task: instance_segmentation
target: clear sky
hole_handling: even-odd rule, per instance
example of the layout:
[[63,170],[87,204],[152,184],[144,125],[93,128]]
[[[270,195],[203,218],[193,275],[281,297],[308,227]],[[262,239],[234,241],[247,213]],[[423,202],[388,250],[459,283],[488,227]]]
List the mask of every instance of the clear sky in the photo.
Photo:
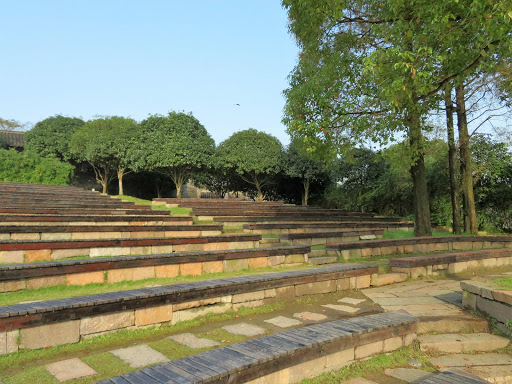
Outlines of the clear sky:
[[284,103],[282,92],[287,86],[287,76],[296,64],[298,49],[287,31],[287,17],[278,0],[239,1],[229,0],[197,0],[189,1],[167,0],[0,0],[2,24],[0,36],[0,47],[3,57],[0,66],[0,117],[34,124],[47,117],[57,114],[80,117],[86,120],[98,115],[119,115],[141,120],[152,114],[164,114],[171,110],[191,112],[201,121],[217,143],[229,137],[233,132],[251,127],[275,135],[285,144],[289,141],[281,120]]

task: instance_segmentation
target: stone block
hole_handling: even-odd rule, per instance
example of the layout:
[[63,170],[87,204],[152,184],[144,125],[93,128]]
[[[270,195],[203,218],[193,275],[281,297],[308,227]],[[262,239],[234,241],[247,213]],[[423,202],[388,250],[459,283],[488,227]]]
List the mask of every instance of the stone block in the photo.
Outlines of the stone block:
[[386,247],[381,247],[380,249],[381,255],[386,255],[397,254],[398,252],[397,247],[395,246],[388,246]]
[[417,338],[417,334],[415,333],[411,333],[409,334],[403,335],[403,346],[408,346],[415,342]]
[[463,307],[472,309],[476,309],[476,301],[477,295],[474,294],[466,291],[463,291],[463,295],[462,300]]
[[354,360],[354,348],[350,348],[345,350],[330,354],[326,356],[325,368],[337,368],[346,365]]
[[371,276],[369,275],[366,275],[362,276],[350,277],[350,289],[362,289],[370,287],[371,281]]
[[223,270],[223,262],[220,260],[216,261],[204,262],[202,264],[202,274],[221,273]]
[[147,255],[152,253],[151,250],[151,246],[146,246],[144,247],[130,247],[130,255]]
[[268,258],[266,257],[257,257],[255,258],[248,258],[248,264],[250,269],[264,268],[268,266],[269,262]]
[[11,239],[11,237],[10,233],[0,233],[0,241],[7,241]]
[[132,280],[133,274],[132,268],[126,268],[122,269],[110,270],[107,273],[107,283],[111,284],[123,281],[128,281]]
[[289,368],[289,383],[295,383],[299,382],[304,379],[311,378],[320,375],[325,367],[326,363],[326,357],[322,355],[322,357],[308,361],[300,363]]
[[348,250],[343,250],[341,251],[341,255],[344,260],[348,260],[352,258],[357,258],[362,257],[362,250],[360,249],[350,249]]
[[[214,298],[209,298],[190,301],[185,302],[176,304],[173,305],[173,311],[178,311],[187,309],[200,307],[203,306],[210,305],[222,302],[222,298],[220,297],[216,297]],[[231,298],[229,301],[223,301],[226,302],[231,302]]]
[[468,268],[467,262],[458,262],[454,263],[450,263],[448,266],[448,272],[452,274],[455,274],[463,272],[467,270]]
[[[204,244],[204,251],[218,251],[227,250],[228,248],[228,243],[226,242],[214,242],[212,243],[208,243]],[[229,249],[236,249],[233,247],[229,247]]]
[[374,286],[383,286],[405,281],[407,279],[408,275],[403,273],[388,273],[384,274],[375,274],[371,276],[371,285]]
[[96,271],[94,272],[89,272],[81,273],[69,274],[65,276],[67,285],[80,285],[80,286],[93,283],[103,283],[105,279],[105,275],[103,271]]
[[166,305],[136,309],[135,312],[135,326],[143,326],[171,321],[173,316],[173,305],[171,304]]
[[101,247],[97,248],[90,248],[90,257],[96,257],[111,256],[109,257],[117,256],[121,256],[130,255],[130,247]]
[[0,263],[3,264],[11,264],[24,263],[24,251],[0,251]]
[[464,241],[456,242],[458,241],[453,241],[452,245],[452,249],[455,250],[468,250],[473,249],[473,245],[471,241]]
[[11,241],[19,241],[36,240],[40,240],[40,236],[39,233],[12,233],[11,236]]
[[133,273],[132,280],[136,281],[137,280],[143,280],[156,277],[155,276],[155,270],[153,266],[150,266],[146,267],[142,267],[134,268],[132,269]]
[[493,290],[492,293],[494,300],[505,303],[512,306],[512,291]]
[[206,244],[198,243],[196,244],[179,244],[173,245],[173,248],[174,252],[186,252],[199,251],[203,251],[204,249],[204,245]]
[[271,298],[275,298],[277,296],[276,291],[277,290],[273,288],[271,289],[267,289],[264,291],[264,295],[265,299]]
[[281,255],[277,255],[279,256],[271,256],[268,258],[270,266],[277,266],[283,264],[285,261],[285,256]]
[[155,246],[151,246],[151,254],[163,254],[172,253],[174,248],[173,249],[173,245],[153,245]]
[[476,296],[476,310],[483,312],[499,321],[499,322],[506,323],[512,319],[512,307],[508,305],[481,297],[482,296]]
[[497,264],[496,259],[497,258],[487,258],[489,259],[485,259],[481,260],[482,264],[482,266],[488,268],[492,267],[496,267]]
[[155,277],[160,278],[171,278],[179,276],[179,266],[180,265],[177,264],[173,265],[165,265],[155,266]]
[[265,304],[264,300],[254,300],[252,301],[248,301],[240,303],[234,304],[232,306],[233,310],[236,311],[243,307],[249,308],[253,308],[264,305]]
[[479,250],[483,249],[484,243],[483,241],[473,241],[472,244],[472,249],[475,250]]
[[58,241],[67,240],[71,240],[72,238],[72,233],[41,233],[40,237],[42,241],[49,240],[60,240]]
[[246,384],[290,384],[289,373],[291,369],[287,368],[270,374],[262,376],[253,380],[246,382]]
[[180,264],[180,275],[183,276],[194,276],[201,275],[202,273],[202,265],[201,261],[196,263],[190,263]]
[[0,355],[5,354],[16,352],[18,351],[18,344],[19,330],[14,330],[12,331],[0,332]]
[[172,323],[173,325],[179,322],[191,320],[195,318],[203,316],[209,313],[217,314],[224,313],[232,309],[232,303],[221,303],[219,304],[213,305],[205,307],[201,307],[184,310],[178,311],[173,312],[173,316]]
[[327,281],[314,282],[312,283],[296,285],[295,288],[295,295],[298,296],[310,295],[327,293],[336,292],[337,288],[337,280],[325,280]]
[[355,347],[355,353],[354,351],[355,359],[357,360],[369,357],[383,352],[384,348],[384,342],[382,341],[377,341],[375,342]]
[[97,333],[106,331],[122,329],[134,325],[134,310],[110,314],[94,316],[81,319],[80,324],[80,335],[85,335]]
[[396,336],[398,337],[394,337],[387,339],[385,339],[383,343],[383,352],[385,353],[389,352],[402,348],[403,345],[403,341],[402,336]]
[[66,276],[62,275],[58,276],[44,277],[27,279],[26,281],[26,285],[27,289],[38,289],[38,288],[54,286],[59,285],[65,285],[66,283]]
[[337,280],[337,291],[344,291],[349,290],[351,289],[350,284],[350,278],[343,278]]
[[290,263],[303,263],[305,262],[303,254],[295,254],[293,255],[286,255],[285,258],[285,263],[289,264]]
[[223,268],[224,272],[230,272],[242,270],[250,268],[249,267],[248,260],[246,259],[237,259],[235,260],[224,260],[223,263]]
[[412,267],[414,268],[410,268],[410,276],[413,278],[417,278],[421,276],[427,276],[427,269],[424,267]]
[[25,253],[25,262],[28,263],[33,262],[50,261],[51,259],[51,250],[49,249],[45,249],[41,250],[26,250]]
[[52,363],[45,366],[46,370],[52,375],[60,382],[76,379],[97,374],[97,372],[78,358],[73,358],[71,359],[65,360]]
[[8,281],[0,282],[0,292],[11,292],[26,289],[26,281],[24,280],[16,280],[12,281]]
[[79,331],[80,323],[79,319],[78,320],[56,323],[48,325],[26,328],[20,330],[20,349],[36,349],[54,346],[71,343],[75,343],[79,341],[80,335]]
[[250,301],[263,300],[265,297],[265,291],[263,290],[261,291],[250,292],[239,294],[234,294],[232,298],[232,302],[235,304],[237,303],[241,303]]
[[406,254],[413,253],[414,251],[414,245],[412,244],[406,244],[408,245],[403,245],[403,253]]
[[293,286],[287,286],[289,287],[284,287],[276,288],[276,298],[281,301],[295,300],[296,296],[295,295],[295,287]]
[[51,259],[54,260],[59,260],[74,257],[79,257],[83,256],[85,257],[89,256],[90,250],[89,248],[79,248],[75,249],[60,249],[52,250],[51,255]]

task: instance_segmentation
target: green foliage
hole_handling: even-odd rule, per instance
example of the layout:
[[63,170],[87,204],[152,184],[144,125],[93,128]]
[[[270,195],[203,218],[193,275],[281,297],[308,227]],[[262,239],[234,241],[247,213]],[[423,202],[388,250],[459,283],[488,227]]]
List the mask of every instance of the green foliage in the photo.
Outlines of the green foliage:
[[76,130],[84,125],[84,121],[78,118],[66,117],[57,115],[43,120],[39,122],[29,131],[24,134],[26,145],[26,150],[34,151],[44,157],[55,156],[62,160],[69,161],[72,157],[69,148],[71,137]]
[[68,184],[74,172],[74,166],[60,161],[56,158],[44,158],[35,153],[30,151],[18,152],[13,149],[8,150],[0,149],[0,181],[5,182],[16,182],[61,185]]
[[246,130],[237,132],[218,146],[218,155],[221,165],[239,175],[244,181],[255,186],[258,192],[259,199],[262,200],[263,196],[262,188],[268,185],[276,174],[282,169],[283,157],[283,149],[281,144],[278,139],[266,133],[253,129]]
[[167,116],[153,115],[141,122],[142,131],[141,144],[138,149],[137,154],[136,169],[157,170],[171,177],[176,185],[180,198],[181,186],[189,179],[191,175],[209,166],[216,145],[205,128],[193,115],[179,112],[170,112]]

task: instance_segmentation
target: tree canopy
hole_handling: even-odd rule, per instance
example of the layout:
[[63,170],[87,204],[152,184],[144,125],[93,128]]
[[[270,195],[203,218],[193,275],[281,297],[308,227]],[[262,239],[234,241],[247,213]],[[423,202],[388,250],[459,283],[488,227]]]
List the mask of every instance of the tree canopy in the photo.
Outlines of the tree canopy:
[[282,145],[278,139],[264,132],[260,132],[251,128],[246,130],[237,132],[220,144],[218,148],[219,158],[223,165],[234,172],[246,182],[252,185],[256,188],[259,201],[263,200],[263,188],[271,182],[272,176],[278,173],[283,168],[283,150]]
[[170,176],[176,186],[178,199],[181,197],[181,187],[194,173],[207,167],[215,148],[215,143],[205,128],[191,113],[187,114],[173,111],[166,116],[160,115],[152,115],[140,123],[142,130],[141,144],[138,148],[138,152],[136,165],[137,169],[155,170]]
[[67,117],[58,115],[44,119],[39,122],[29,131],[25,133],[26,149],[37,153],[44,157],[55,156],[60,159],[67,161],[72,158],[69,148],[71,137],[76,130],[84,125],[84,121],[78,118]]

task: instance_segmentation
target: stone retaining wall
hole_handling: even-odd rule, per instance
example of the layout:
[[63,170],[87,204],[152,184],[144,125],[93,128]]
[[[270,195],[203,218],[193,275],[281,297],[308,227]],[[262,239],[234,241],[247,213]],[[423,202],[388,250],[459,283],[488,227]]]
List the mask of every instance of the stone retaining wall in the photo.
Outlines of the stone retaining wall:
[[276,247],[274,248],[260,248],[241,250],[215,251],[207,252],[192,252],[124,257],[102,258],[94,260],[76,260],[48,262],[0,266],[0,292],[6,292],[60,285],[84,285],[92,283],[114,283],[122,281],[133,281],[154,278],[170,278],[189,275],[194,276],[198,275],[268,267],[291,266],[307,263],[310,247]]
[[231,310],[237,310],[241,307],[254,307],[269,303],[294,299],[302,296],[328,293],[369,287],[372,274],[377,273],[378,267],[363,265],[346,264],[322,269],[303,270],[187,283],[108,293],[64,299],[13,305],[0,308],[0,353],[8,353],[15,352],[19,349],[35,349],[70,343],[122,329],[130,329],[163,323],[173,323],[193,319],[209,313],[221,313]]
[[445,254],[427,255],[423,256],[391,259],[389,260],[392,271],[408,274],[411,278],[416,278],[420,276],[439,275],[447,273],[456,274],[471,269],[512,265],[512,249],[491,249],[493,250],[476,251]]
[[384,255],[399,254],[459,250],[477,250],[495,248],[512,248],[512,236],[441,236],[439,237],[422,237],[398,239],[337,243],[339,244],[326,244],[326,250],[328,254],[340,255],[346,260],[352,258],[377,256]]
[[348,223],[320,223],[292,224],[275,223],[269,224],[243,224],[244,232],[258,234],[290,234],[308,232],[335,232],[343,230],[349,231],[364,230],[378,229],[386,231],[403,230],[413,230],[413,224],[409,222],[397,223],[390,223],[368,222],[358,223],[354,222]]
[[329,232],[298,233],[290,234],[284,234],[279,236],[280,240],[289,241],[293,245],[323,245],[327,243],[342,241],[355,241],[382,238],[384,230],[380,229],[367,229],[369,230],[364,230]]
[[496,320],[496,325],[501,331],[510,336],[512,335],[512,291],[500,290],[491,282],[464,281],[460,284],[463,291],[463,307],[470,309],[475,310],[486,315]]
[[165,238],[117,239],[91,240],[45,241],[0,242],[0,263],[8,264],[37,262],[63,259],[73,257],[100,257],[111,256],[144,255],[164,253],[195,251],[206,251],[251,248],[258,247],[261,235],[234,235],[191,237]]
[[[99,382],[103,384],[129,383],[148,384],[187,382],[191,384],[210,383],[287,384],[300,382],[304,379],[315,377],[327,372],[338,370],[356,361],[362,360],[381,353],[388,353],[411,344],[416,339],[417,319],[407,313],[397,311],[323,323],[282,332],[215,349],[191,356]],[[187,375],[186,380],[183,372],[190,372],[192,367],[196,375]],[[209,362],[207,368],[197,362]],[[230,365],[223,364],[228,355]]]

